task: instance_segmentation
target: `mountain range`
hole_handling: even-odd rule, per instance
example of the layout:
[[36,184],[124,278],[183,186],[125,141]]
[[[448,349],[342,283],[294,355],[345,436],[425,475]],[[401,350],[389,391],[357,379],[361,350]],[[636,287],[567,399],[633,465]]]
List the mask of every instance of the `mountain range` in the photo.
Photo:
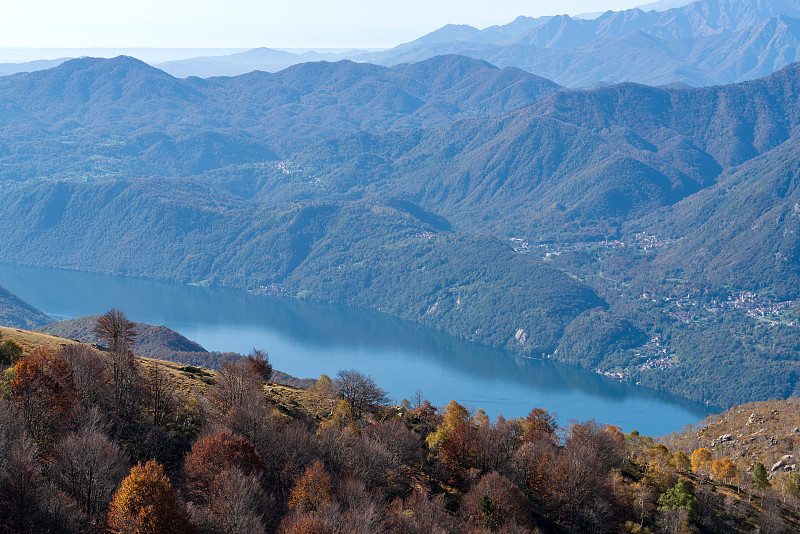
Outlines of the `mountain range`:
[[71,60],[49,70],[0,78],[0,124],[5,132],[0,147],[0,175],[17,179],[46,175],[61,176],[125,173],[139,175],[187,175],[232,164],[278,160],[315,141],[357,131],[384,131],[401,127],[434,126],[461,118],[501,113],[533,102],[559,89],[555,83],[513,68],[500,69],[482,61],[459,57],[436,58],[416,64],[390,68],[349,62],[301,64],[275,74],[260,72],[229,78],[179,80],[134,58],[120,57],[113,60],[86,58]]
[[359,62],[387,65],[418,62],[438,55],[457,54],[484,60],[501,67],[515,67],[552,80],[566,87],[582,87],[628,81],[653,85],[680,83],[696,86],[732,83],[766,76],[800,58],[800,4],[795,0],[701,0],[667,9],[671,4],[605,12],[593,18],[562,15],[533,18],[522,16],[507,24],[480,29],[466,25],[448,25],[415,40],[384,51],[335,54],[296,54],[263,48],[231,55],[181,60],[156,65],[173,75],[202,77],[243,74],[253,70],[276,71],[306,61],[350,59]]
[[[345,303],[385,311],[476,341],[607,371],[617,369],[643,384],[718,404],[793,394],[798,335],[789,322],[754,322],[738,312],[722,312],[718,319],[686,325],[667,299],[655,306],[640,295],[707,295],[708,303],[749,290],[772,299],[797,299],[798,275],[796,166],[800,67],[795,64],[763,79],[728,86],[656,88],[628,83],[577,92],[519,70],[458,56],[441,56],[415,64],[387,67],[349,62],[301,64],[275,74],[255,73],[235,77],[180,80],[132,58],[72,60],[49,70],[0,78],[1,136],[0,254],[7,261],[238,287],[258,292]],[[649,339],[665,340],[671,364],[652,373],[645,369]],[[735,375],[743,384],[734,390],[722,386]],[[656,247],[636,245],[645,233]],[[699,373],[711,361],[717,362],[711,373]],[[607,249],[607,241],[625,246]]]
[[[161,62],[153,61],[153,65],[179,78],[233,76],[257,71],[276,72],[298,64],[310,62],[351,60],[355,62],[391,66],[422,61],[440,55],[457,54],[487,61],[499,67],[514,67],[554,81],[563,86],[577,88],[624,82],[633,82],[654,85],[684,84],[695,86],[725,84],[750,80],[769,75],[800,58],[800,2],[793,0],[700,0],[693,2],[660,2],[622,11],[609,11],[589,16],[567,16],[519,17],[509,23],[480,29],[467,25],[450,24],[412,41],[381,51],[320,51],[294,52],[263,47],[226,55],[205,56]],[[46,69],[64,61],[60,59],[0,65],[0,75]]]

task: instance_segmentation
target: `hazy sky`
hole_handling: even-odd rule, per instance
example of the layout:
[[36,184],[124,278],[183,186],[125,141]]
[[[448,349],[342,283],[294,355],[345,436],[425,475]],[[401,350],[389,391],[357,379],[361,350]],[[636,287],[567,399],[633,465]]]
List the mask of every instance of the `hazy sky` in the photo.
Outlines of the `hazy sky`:
[[520,15],[535,16],[560,13],[575,14],[633,7],[649,0],[562,0],[558,2],[534,0],[397,0],[390,2],[379,0],[94,0],[2,0],[2,17],[0,21],[0,47],[232,47],[250,48],[262,46],[282,48],[341,47],[390,47],[413,39],[447,23],[464,23],[479,27],[505,23]]

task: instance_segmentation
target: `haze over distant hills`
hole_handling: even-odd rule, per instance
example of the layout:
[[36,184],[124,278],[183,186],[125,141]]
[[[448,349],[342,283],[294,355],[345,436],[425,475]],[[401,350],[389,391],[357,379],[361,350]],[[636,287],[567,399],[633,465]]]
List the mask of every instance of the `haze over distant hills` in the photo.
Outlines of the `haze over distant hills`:
[[[487,61],[500,67],[514,66],[568,87],[583,87],[628,81],[653,85],[680,83],[696,86],[732,83],[766,76],[800,58],[800,3],[796,0],[699,0],[695,2],[659,2],[623,11],[609,11],[588,17],[560,15],[534,18],[522,16],[507,24],[478,29],[472,26],[450,24],[410,42],[382,51],[316,51],[298,52],[260,48],[223,55],[216,52],[201,56],[164,61],[157,58],[169,57],[168,50],[160,56],[151,51],[144,60],[177,77],[233,76],[254,71],[276,72],[303,62],[349,60],[387,66],[418,62],[438,55],[457,54]],[[0,64],[0,75],[48,68],[63,60],[48,60],[14,64]]]
[[630,81],[652,85],[684,83],[694,86],[731,83],[765,76],[798,59],[800,51],[800,4],[795,0],[701,0],[686,5],[682,2],[664,3],[616,12],[608,11],[594,18],[571,17],[566,15],[533,18],[521,16],[508,24],[479,29],[466,25],[448,25],[415,40],[384,51],[333,55],[311,54],[300,55],[262,48],[239,54],[174,61],[156,65],[179,77],[193,75],[203,77],[241,74],[254,70],[276,71],[302,61],[344,59],[386,65],[413,63],[441,54],[458,54],[488,61],[500,67],[511,66],[542,76],[567,87],[585,87],[597,84]]
[[442,53],[460,54],[487,60],[499,66],[515,66],[571,87],[628,81],[657,85],[678,82],[696,86],[742,81],[767,75],[797,59],[800,44],[797,18],[800,14],[800,4],[794,1],[700,0],[685,6],[662,11],[643,11],[639,9],[605,13],[595,19],[588,20],[565,16],[536,19],[519,19],[513,23],[516,30],[511,36],[492,28],[481,30],[469,27],[447,26],[429,35],[387,51],[364,55],[356,59],[385,64],[412,62]]

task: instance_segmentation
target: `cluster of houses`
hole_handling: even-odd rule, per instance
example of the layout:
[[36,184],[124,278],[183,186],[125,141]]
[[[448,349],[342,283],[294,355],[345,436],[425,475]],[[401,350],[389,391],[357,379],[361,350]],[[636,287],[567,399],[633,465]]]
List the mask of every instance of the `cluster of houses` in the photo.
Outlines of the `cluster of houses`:
[[514,237],[509,239],[511,245],[516,252],[528,252],[536,250],[546,256],[557,255],[572,251],[583,251],[595,248],[614,249],[632,247],[645,251],[661,248],[673,241],[654,235],[649,235],[645,233],[636,233],[631,240],[626,242],[618,239],[607,239],[596,241],[583,241],[559,243],[538,243],[533,246],[526,239]]

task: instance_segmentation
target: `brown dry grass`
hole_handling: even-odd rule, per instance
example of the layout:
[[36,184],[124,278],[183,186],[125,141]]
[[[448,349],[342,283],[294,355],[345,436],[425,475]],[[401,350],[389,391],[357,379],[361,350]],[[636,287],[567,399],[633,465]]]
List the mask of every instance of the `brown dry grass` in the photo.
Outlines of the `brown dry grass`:
[[[157,365],[170,376],[171,380],[176,384],[176,388],[188,398],[200,399],[213,384],[216,372],[202,368],[200,373],[187,371],[185,364],[162,360],[137,357],[136,360],[144,376],[153,366]],[[12,339],[22,347],[23,354],[27,354],[37,347],[45,347],[55,351],[67,345],[80,344],[77,341],[43,333],[0,326],[0,340]],[[288,412],[294,412],[302,409],[303,390],[289,386],[272,384],[264,386],[268,399]]]
[[4,340],[11,339],[21,346],[25,355],[37,347],[46,347],[53,350],[57,350],[64,346],[72,344],[78,344],[77,341],[47,334],[25,330],[0,326],[0,339]]

